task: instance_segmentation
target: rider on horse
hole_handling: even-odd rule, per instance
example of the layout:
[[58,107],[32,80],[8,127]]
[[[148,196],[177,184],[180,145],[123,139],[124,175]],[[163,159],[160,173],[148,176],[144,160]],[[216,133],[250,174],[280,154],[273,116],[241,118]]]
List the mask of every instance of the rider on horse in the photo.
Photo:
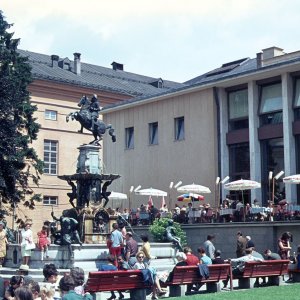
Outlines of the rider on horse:
[[99,117],[99,113],[101,109],[98,99],[96,94],[95,93],[91,99],[91,103],[89,109],[89,110],[91,113],[92,122],[91,131],[93,131],[95,126],[97,126],[97,122]]

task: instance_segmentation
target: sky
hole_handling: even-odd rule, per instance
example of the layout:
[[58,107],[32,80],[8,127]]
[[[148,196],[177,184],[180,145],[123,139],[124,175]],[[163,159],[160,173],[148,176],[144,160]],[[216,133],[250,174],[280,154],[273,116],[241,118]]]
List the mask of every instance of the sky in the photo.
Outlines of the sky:
[[254,58],[262,49],[274,46],[283,48],[286,53],[300,50],[299,28],[300,12],[300,0],[150,0],[1,0],[0,7],[8,23],[13,23],[14,38],[20,38],[20,49],[51,55],[56,54],[63,58],[67,57],[72,60],[74,51],[81,53],[81,61],[110,68],[113,61],[123,64],[126,71],[162,79],[183,82],[219,67],[224,63],[247,57]]

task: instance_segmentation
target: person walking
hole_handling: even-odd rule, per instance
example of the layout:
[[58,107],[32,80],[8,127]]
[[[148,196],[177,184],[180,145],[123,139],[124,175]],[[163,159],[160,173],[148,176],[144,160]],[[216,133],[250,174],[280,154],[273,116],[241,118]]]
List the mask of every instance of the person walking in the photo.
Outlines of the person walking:
[[237,243],[236,254],[237,258],[241,257],[245,255],[246,246],[247,242],[246,238],[244,237],[241,231],[238,231],[237,234]]
[[118,228],[119,228],[117,223],[113,223],[112,227],[113,229],[112,233],[111,231],[110,240],[111,244],[110,251],[111,255],[115,258],[115,265],[117,268],[117,258],[121,253],[122,248],[123,244],[123,238],[122,234],[119,230]]
[[216,258],[215,257],[214,255],[215,251],[215,247],[213,243],[214,238],[215,240],[215,235],[207,235],[207,239],[204,243],[203,245],[207,256],[211,258],[212,259]]

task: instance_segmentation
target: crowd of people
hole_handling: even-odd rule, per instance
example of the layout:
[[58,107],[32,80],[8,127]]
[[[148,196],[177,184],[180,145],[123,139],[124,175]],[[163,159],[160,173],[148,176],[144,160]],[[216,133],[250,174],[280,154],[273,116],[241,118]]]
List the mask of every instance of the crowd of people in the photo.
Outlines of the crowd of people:
[[[31,250],[27,249],[25,245],[33,243],[32,239],[31,222],[26,221],[22,233],[23,262],[16,275],[11,278],[10,283],[6,290],[5,295],[6,300],[18,299],[23,300],[39,299],[44,300],[60,299],[65,300],[91,300],[91,295],[84,293],[84,271],[80,268],[73,268],[63,276],[59,276],[58,272],[54,264],[46,264],[43,270],[44,282],[40,283],[35,282],[28,274],[29,270],[28,264]],[[239,231],[236,236],[236,258],[223,258],[221,249],[216,249],[215,244],[215,235],[208,235],[207,238],[197,250],[197,255],[193,253],[191,247],[187,246],[179,249],[176,253],[177,262],[175,266],[183,266],[188,265],[193,266],[204,265],[201,269],[204,275],[209,277],[207,265],[213,264],[232,263],[233,274],[238,275],[243,273],[245,262],[282,259],[290,259],[290,269],[300,269],[300,244],[297,248],[297,253],[291,253],[293,237],[290,232],[284,232],[277,241],[278,248],[275,252],[270,249],[264,249],[264,253],[260,253],[256,250],[255,243],[250,236],[245,236]],[[106,262],[99,265],[98,271],[128,270],[133,269],[146,270],[152,287],[152,299],[158,299],[158,296],[165,295],[166,291],[163,287],[166,281],[172,281],[173,271],[166,273],[160,273],[152,266],[151,261],[155,258],[151,254],[151,247],[148,236],[144,235],[137,237],[131,232],[126,230],[125,224],[121,222],[112,224],[112,231],[107,237],[107,245],[109,254]],[[46,228],[43,227],[41,232],[37,235],[43,239],[37,244],[43,255],[47,255],[48,237],[46,234]],[[202,286],[189,284],[186,289],[188,293],[199,290]],[[255,286],[258,286],[267,284],[264,277],[260,283],[259,278],[255,281]],[[111,290],[111,295],[107,300],[113,300],[117,298],[115,292]],[[229,278],[223,281],[223,288],[227,289]],[[120,290],[118,299],[124,299],[124,294]],[[136,238],[142,240],[142,244],[139,248]],[[292,274],[287,281],[288,283],[293,281]]]
[[250,222],[275,221],[300,220],[300,211],[299,211],[291,206],[285,201],[281,201],[276,205],[271,201],[269,201],[267,207],[261,207],[257,199],[254,200],[252,204],[248,203],[244,204],[242,200],[231,200],[226,197],[218,208],[213,207],[208,203],[191,202],[181,205],[175,204],[175,208],[169,209],[165,203],[160,209],[152,205],[141,204],[140,207],[130,209],[124,208],[122,212],[119,208],[114,209],[110,209],[112,214],[120,215],[133,226],[142,225],[147,225],[152,224],[155,219],[166,217],[171,218],[176,222],[183,224],[229,222]]
[[46,264],[43,269],[44,281],[42,282],[37,282],[28,274],[29,270],[26,265],[21,265],[19,270],[17,271],[17,275],[12,276],[8,286],[5,291],[4,300],[31,300],[35,299],[42,300],[92,300],[92,296],[88,293],[84,293],[84,283],[85,279],[84,270],[78,267],[71,268],[69,271],[62,275],[60,275],[54,264]]

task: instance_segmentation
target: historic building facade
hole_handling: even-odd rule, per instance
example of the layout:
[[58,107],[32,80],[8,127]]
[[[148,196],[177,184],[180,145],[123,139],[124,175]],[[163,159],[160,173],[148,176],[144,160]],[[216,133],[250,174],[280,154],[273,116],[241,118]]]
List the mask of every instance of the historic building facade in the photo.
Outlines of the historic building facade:
[[[42,195],[42,203],[36,202],[36,207],[33,211],[19,205],[17,209],[17,215],[23,219],[28,217],[34,219],[34,231],[40,230],[43,221],[51,219],[51,210],[57,216],[61,215],[62,210],[71,207],[66,194],[70,191],[70,186],[64,181],[57,178],[58,175],[70,175],[76,173],[77,158],[79,153],[77,149],[82,144],[91,142],[93,138],[90,132],[84,130],[83,133],[79,133],[80,125],[77,121],[66,122],[66,115],[79,109],[77,105],[83,95],[91,96],[96,93],[102,107],[122,101],[126,101],[137,96],[154,94],[170,90],[183,84],[137,74],[126,72],[122,64],[113,62],[111,69],[81,62],[80,53],[74,53],[73,61],[67,58],[60,58],[56,55],[46,55],[23,50],[19,50],[20,55],[28,57],[29,62],[32,67],[33,81],[29,87],[32,103],[37,106],[36,119],[41,126],[38,138],[33,145],[39,156],[44,162],[44,171],[38,187],[33,187],[34,192]],[[104,136],[104,141],[111,143],[110,139]],[[107,167],[106,172],[111,172]]]
[[[222,198],[229,192],[223,190],[223,186],[216,185],[216,178],[230,176],[231,181],[242,178],[255,180],[262,183],[263,188],[245,192],[245,200],[250,202],[257,198],[264,207],[269,199],[276,201],[285,198],[290,202],[297,202],[296,185],[283,185],[282,177],[299,173],[300,119],[299,109],[300,105],[300,52],[286,53],[276,46],[262,50],[254,59],[246,58],[223,64],[221,67],[186,82],[188,86],[156,95],[139,97],[127,103],[116,104],[104,109],[103,114],[104,121],[115,124],[120,143],[117,148],[107,142],[104,146],[104,160],[108,168],[124,176],[115,184],[118,191],[128,192],[131,186],[153,187],[168,191],[173,206],[178,195],[173,189],[169,190],[170,182],[181,181],[185,184],[197,183],[210,187],[212,194],[205,195],[206,201],[215,206],[218,201],[218,190],[222,189]],[[137,205],[143,200],[131,193],[131,202]],[[241,197],[240,193],[232,193],[231,198]]]

